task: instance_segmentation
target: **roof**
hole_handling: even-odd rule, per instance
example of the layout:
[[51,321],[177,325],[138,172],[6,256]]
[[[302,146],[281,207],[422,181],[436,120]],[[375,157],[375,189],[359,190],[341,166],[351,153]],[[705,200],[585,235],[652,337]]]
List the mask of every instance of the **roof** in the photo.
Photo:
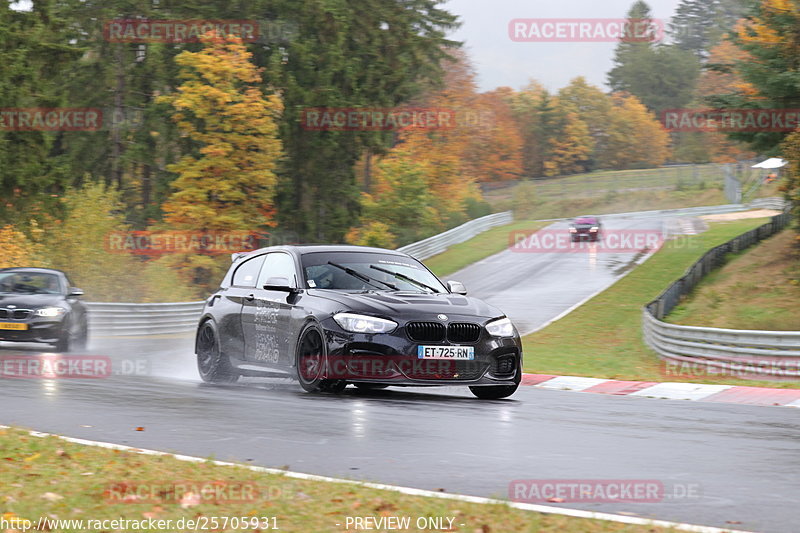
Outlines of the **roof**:
[[232,254],[232,260],[235,261],[246,256],[273,251],[287,251],[302,255],[310,253],[319,253],[350,252],[379,253],[403,256],[407,255],[400,251],[381,248],[363,246],[340,244],[303,244],[301,245],[283,245],[263,248],[247,252],[241,252]]
[[35,267],[9,267],[0,269],[0,272],[20,272],[37,273],[41,273],[58,274],[66,276],[64,272],[56,269],[52,269]]

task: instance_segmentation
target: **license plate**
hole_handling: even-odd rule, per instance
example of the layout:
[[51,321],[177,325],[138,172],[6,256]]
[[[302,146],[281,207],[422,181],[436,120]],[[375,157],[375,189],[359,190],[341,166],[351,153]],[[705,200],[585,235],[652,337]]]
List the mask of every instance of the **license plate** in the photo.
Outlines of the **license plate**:
[[418,346],[418,359],[472,360],[474,360],[474,347],[470,346]]
[[28,330],[28,324],[22,323],[4,323],[0,322],[0,330]]

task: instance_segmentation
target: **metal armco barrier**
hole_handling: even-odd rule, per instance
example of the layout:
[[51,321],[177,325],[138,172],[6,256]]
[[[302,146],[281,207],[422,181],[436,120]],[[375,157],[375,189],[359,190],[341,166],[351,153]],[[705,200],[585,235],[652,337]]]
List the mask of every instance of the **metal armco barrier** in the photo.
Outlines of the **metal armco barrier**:
[[397,249],[419,260],[424,260],[445,251],[451,246],[465,241],[493,227],[509,224],[513,221],[513,213],[508,211],[485,216],[465,223],[442,233],[402,247]]
[[[145,304],[88,302],[90,336],[122,336],[176,334],[195,332],[205,301],[193,302],[161,303]],[[473,220],[440,234],[403,247],[399,250],[421,260],[425,259],[442,252],[452,245],[465,241],[490,228],[512,222],[514,217],[510,211],[490,215]]]
[[735,330],[671,324],[661,321],[679,303],[681,297],[690,293],[704,276],[725,262],[725,255],[743,250],[790,225],[790,215],[785,213],[771,218],[770,222],[743,234],[710,250],[687,270],[684,276],[672,284],[657,298],[643,309],[643,335],[646,342],[662,359],[707,367],[741,371],[743,378],[746,374],[800,377],[800,332],[747,330]]
[[755,199],[748,204],[752,208],[770,209],[774,210],[783,211],[788,208],[788,202],[782,198],[776,197],[772,197],[766,198]]
[[195,331],[205,301],[193,302],[136,304],[128,303],[107,303],[87,302],[90,336],[117,336],[140,335],[175,334]]

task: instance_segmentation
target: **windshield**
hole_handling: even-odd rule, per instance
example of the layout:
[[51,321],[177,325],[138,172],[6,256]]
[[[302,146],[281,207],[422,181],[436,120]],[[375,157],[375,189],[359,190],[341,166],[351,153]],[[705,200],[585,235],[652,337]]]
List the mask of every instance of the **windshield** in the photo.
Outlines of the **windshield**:
[[448,292],[439,280],[420,263],[411,258],[388,254],[361,252],[317,252],[303,255],[302,260],[305,284],[309,288],[357,291],[371,290],[424,292],[429,293],[444,293]]
[[61,294],[60,282],[57,276],[49,273],[12,272],[8,273],[0,273],[0,293],[59,294]]
[[597,223],[597,219],[592,217],[580,217],[582,218],[578,218],[573,222],[577,225],[596,225]]

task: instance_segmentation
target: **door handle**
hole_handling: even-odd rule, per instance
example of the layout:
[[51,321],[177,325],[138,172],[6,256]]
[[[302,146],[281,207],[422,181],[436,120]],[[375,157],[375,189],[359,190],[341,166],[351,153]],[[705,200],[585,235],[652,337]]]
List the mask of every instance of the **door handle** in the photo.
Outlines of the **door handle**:
[[254,294],[251,294],[247,296],[244,298],[248,301],[253,301],[255,298]]

